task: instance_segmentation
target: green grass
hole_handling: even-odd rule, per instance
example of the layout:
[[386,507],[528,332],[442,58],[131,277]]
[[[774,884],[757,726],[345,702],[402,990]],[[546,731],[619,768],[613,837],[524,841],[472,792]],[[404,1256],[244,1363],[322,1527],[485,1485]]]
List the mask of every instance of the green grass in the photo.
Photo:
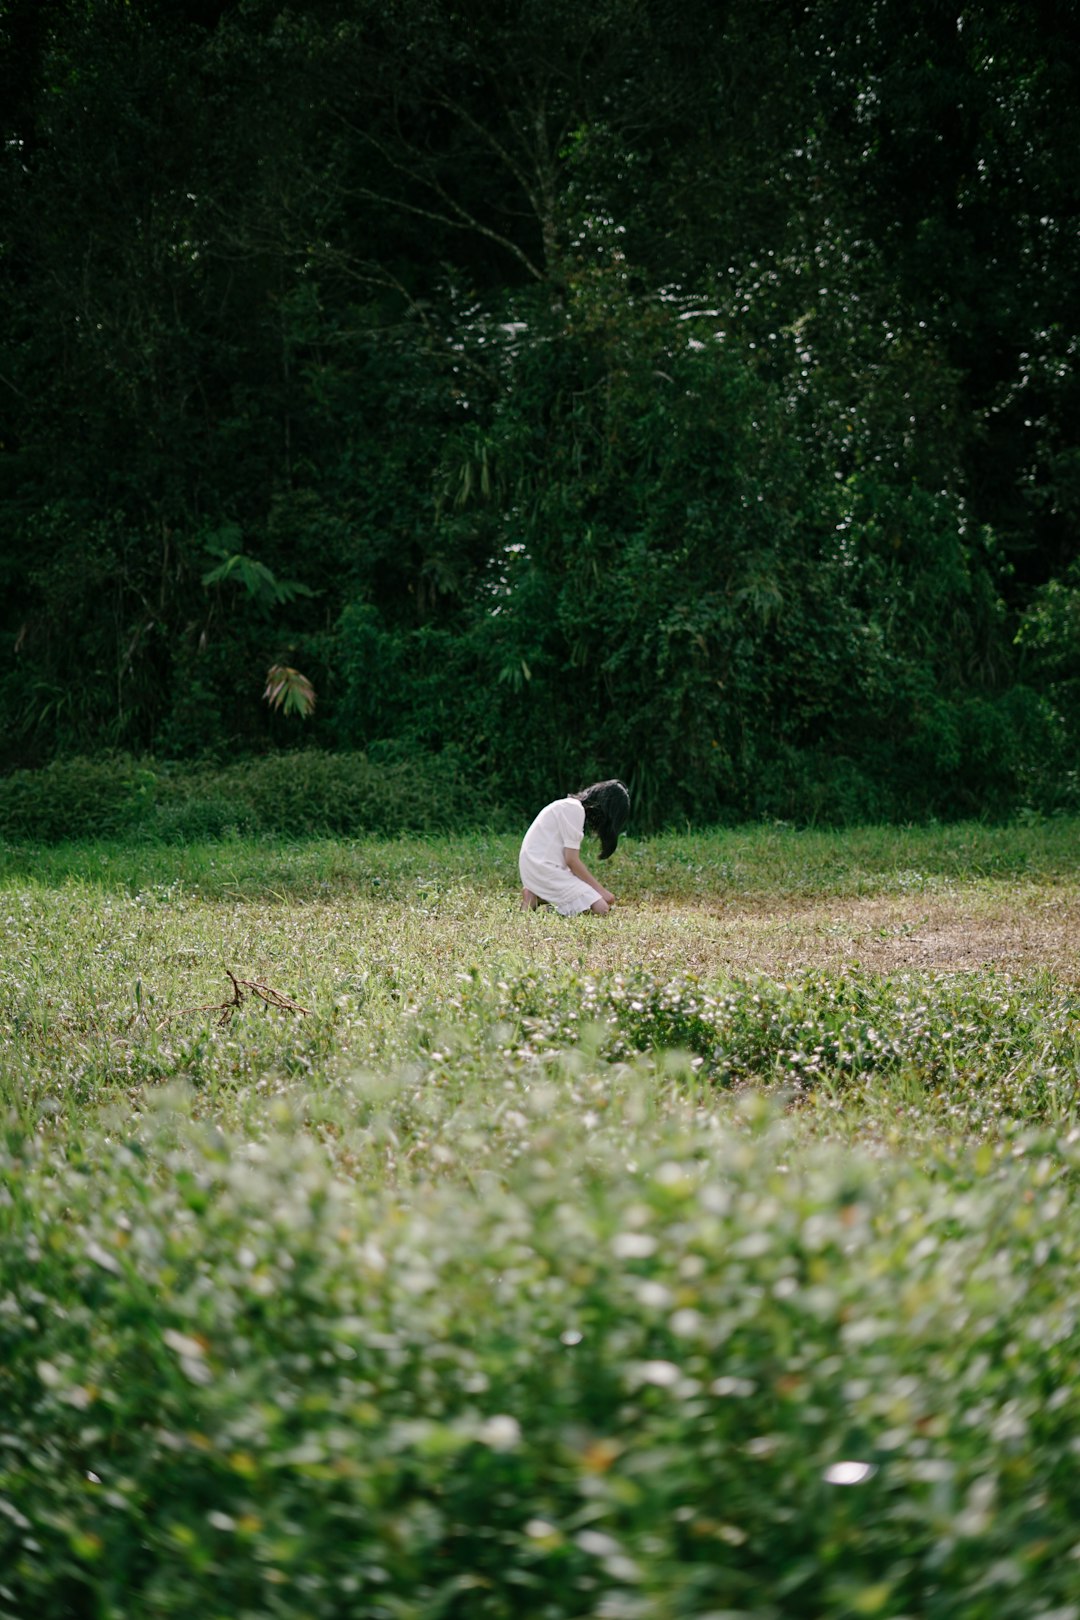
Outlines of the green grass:
[[[622,839],[616,864],[621,898],[694,902],[736,896],[804,897],[916,892],[952,884],[1028,876],[1044,881],[1077,876],[1080,822],[1070,818],[1037,819],[1009,827],[970,822],[939,827],[879,827],[842,831],[796,829],[786,825]],[[336,891],[371,890],[403,899],[418,888],[463,882],[493,893],[505,892],[516,871],[517,835],[475,832],[460,836],[353,840],[310,839],[295,843],[230,839],[177,847],[139,843],[0,844],[0,883],[10,886],[26,879],[52,887],[70,880],[135,891],[178,885],[206,897],[320,899]]]
[[[824,834],[777,827],[625,840],[609,871],[621,903],[606,920],[517,911],[513,840],[497,835],[345,843],[7,847],[0,861],[0,1614],[50,1616],[522,1616],[965,1617],[1080,1617],[1080,1376],[1078,1164],[1080,825],[1054,822]],[[233,995],[231,975],[280,993],[303,1012]],[[1016,920],[1024,923],[1007,961],[993,954]]]

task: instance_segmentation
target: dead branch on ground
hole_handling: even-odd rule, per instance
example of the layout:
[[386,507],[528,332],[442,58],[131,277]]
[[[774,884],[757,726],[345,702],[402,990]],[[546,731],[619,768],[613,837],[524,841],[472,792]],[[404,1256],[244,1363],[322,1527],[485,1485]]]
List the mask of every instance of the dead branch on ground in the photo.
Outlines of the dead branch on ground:
[[226,1027],[235,1013],[243,1006],[246,999],[252,997],[259,999],[267,1006],[306,1016],[311,1011],[286,995],[261,981],[241,979],[226,968],[225,972],[233,987],[233,994],[223,1002],[208,1004],[181,1009],[167,1016],[159,1027],[181,1016],[206,1012],[217,1012],[217,1027]]

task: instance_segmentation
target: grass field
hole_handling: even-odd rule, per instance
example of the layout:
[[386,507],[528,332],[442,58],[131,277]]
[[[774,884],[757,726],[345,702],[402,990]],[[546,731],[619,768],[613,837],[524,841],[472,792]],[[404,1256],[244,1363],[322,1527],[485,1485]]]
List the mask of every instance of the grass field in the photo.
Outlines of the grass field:
[[1074,1189],[1080,1156],[1080,822],[824,833],[774,827],[624,840],[609,872],[620,903],[607,920],[520,913],[509,838],[0,849],[0,1107],[0,1614],[50,1616],[657,1617],[1080,1617],[1080,1218]]

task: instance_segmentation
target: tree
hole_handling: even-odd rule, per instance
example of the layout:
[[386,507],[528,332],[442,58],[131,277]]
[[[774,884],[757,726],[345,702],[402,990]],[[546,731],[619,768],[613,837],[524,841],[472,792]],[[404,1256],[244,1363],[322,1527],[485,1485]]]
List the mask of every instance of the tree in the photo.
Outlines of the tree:
[[[1031,591],[1060,577],[1075,545],[1076,239],[1074,3],[1039,0],[1040,33],[1022,27],[1013,0],[951,12],[929,1],[871,0],[855,27],[839,0],[599,0],[397,0],[278,1],[12,0],[2,15],[12,81],[0,183],[0,633],[1,757],[18,762],[108,742],[176,755],[269,748],[288,733],[283,715],[261,700],[267,667],[302,672],[320,697],[304,731],[316,742],[402,751],[452,749],[522,799],[581,774],[632,775],[645,814],[870,813],[977,807],[1016,790],[1023,724],[1013,634]],[[1042,664],[1025,666],[1057,702]]]

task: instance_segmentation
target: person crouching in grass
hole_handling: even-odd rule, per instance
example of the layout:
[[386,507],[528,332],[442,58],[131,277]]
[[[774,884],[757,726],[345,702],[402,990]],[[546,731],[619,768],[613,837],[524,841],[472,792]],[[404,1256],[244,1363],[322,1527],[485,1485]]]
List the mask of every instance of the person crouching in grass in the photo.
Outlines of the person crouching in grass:
[[610,859],[630,812],[629,792],[621,781],[613,778],[547,804],[537,815],[525,835],[519,855],[519,870],[523,886],[521,908],[529,910],[544,902],[551,905],[562,915],[570,916],[588,912],[605,916],[615,902],[615,896],[587,869],[579,854],[584,832],[588,830],[600,838],[600,860]]

